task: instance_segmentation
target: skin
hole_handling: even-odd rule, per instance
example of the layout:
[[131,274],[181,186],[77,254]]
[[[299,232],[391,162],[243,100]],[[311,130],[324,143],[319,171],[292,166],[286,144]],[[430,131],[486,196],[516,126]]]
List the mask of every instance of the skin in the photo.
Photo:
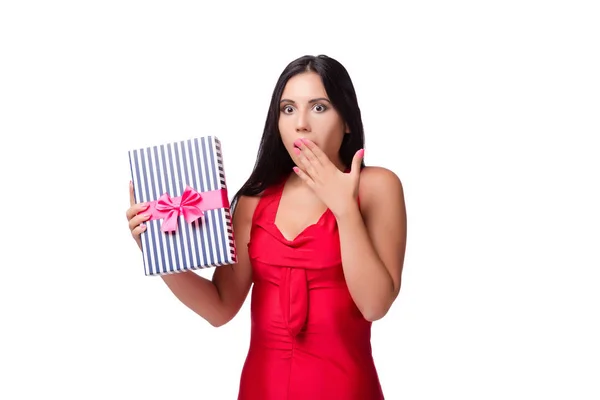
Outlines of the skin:
[[[282,114],[280,118],[279,127],[284,144],[298,167],[293,170],[297,173],[286,184],[282,197],[276,223],[284,235],[289,238],[294,237],[308,225],[315,222],[326,208],[330,209],[337,221],[341,247],[344,273],[351,296],[365,318],[372,321],[382,318],[388,311],[397,297],[400,289],[406,242],[406,215],[404,197],[401,181],[392,171],[379,167],[367,167],[360,171],[360,164],[365,151],[360,150],[355,154],[349,173],[344,173],[346,168],[339,159],[338,152],[344,134],[348,133],[347,127],[339,114],[327,100],[327,94],[317,73],[308,72],[296,76],[289,80],[282,95]],[[359,207],[357,197],[361,199]]]
[[[367,167],[360,171],[360,163],[364,153],[361,149],[355,155],[351,166],[343,165],[338,154],[344,135],[348,133],[347,126],[330,102],[319,76],[311,71],[291,77],[284,89],[280,106],[279,128],[284,145],[296,165],[285,185],[275,222],[282,234],[290,240],[317,221],[328,207],[337,220],[341,247],[344,273],[351,296],[366,320],[373,321],[383,318],[397,297],[400,289],[406,242],[406,215],[403,189],[400,179],[392,172],[382,167]],[[252,216],[260,198],[241,196],[233,221],[239,261],[235,266],[217,268],[211,281],[190,271],[161,277],[177,298],[214,326],[222,326],[236,315],[246,298],[252,282],[251,264],[247,252]],[[133,189],[130,185],[131,206],[126,213],[132,235],[141,249],[140,234],[145,229],[143,223],[149,218],[143,214],[144,206],[133,202]],[[348,166],[351,171],[344,174]]]

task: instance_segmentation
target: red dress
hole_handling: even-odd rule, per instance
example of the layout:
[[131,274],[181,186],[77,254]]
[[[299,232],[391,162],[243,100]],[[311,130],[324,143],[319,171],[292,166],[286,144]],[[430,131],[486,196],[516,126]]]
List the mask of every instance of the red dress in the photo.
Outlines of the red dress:
[[316,223],[308,227],[292,240],[286,239],[275,225],[275,219],[285,181],[264,192],[254,213],[248,249],[253,271],[253,287],[251,297],[251,337],[249,350],[242,372],[238,400],[379,400],[384,399],[371,351],[371,323],[364,318],[353,301],[347,287],[341,263],[340,245],[336,221],[330,210],[325,211]]

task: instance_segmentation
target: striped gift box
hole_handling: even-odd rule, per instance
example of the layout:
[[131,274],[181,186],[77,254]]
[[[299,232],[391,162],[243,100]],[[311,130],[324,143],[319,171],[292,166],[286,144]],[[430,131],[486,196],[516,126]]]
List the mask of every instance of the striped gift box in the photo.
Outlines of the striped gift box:
[[[162,275],[186,271],[232,264],[236,262],[236,253],[220,140],[213,136],[207,136],[129,151],[130,165],[136,203],[143,202],[150,202],[149,212],[153,214],[152,219],[146,222],[147,228],[141,237],[145,275]],[[198,219],[190,221],[186,217]]]

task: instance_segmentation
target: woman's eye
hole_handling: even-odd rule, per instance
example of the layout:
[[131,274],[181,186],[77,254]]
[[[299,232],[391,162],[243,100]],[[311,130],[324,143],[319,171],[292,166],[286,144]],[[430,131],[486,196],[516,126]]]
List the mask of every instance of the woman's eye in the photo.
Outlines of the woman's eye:
[[282,111],[285,113],[290,113],[292,111],[292,107],[288,105],[288,106],[283,107]]
[[325,106],[321,104],[318,104],[314,106],[315,111],[320,112],[322,112],[326,110],[326,107]]

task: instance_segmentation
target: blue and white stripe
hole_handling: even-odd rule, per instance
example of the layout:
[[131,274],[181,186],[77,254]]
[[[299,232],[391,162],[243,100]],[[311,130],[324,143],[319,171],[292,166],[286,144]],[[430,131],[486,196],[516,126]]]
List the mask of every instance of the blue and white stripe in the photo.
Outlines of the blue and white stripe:
[[[194,187],[198,192],[227,189],[220,141],[213,135],[146,148],[131,150],[129,156],[136,203],[157,200],[163,193],[169,193],[173,197],[181,196],[186,186]],[[204,211],[204,217],[191,224],[187,224],[181,215],[178,220],[178,228],[176,233],[163,233],[160,229],[163,220],[146,221],[147,229],[141,236],[144,265],[146,275],[160,275],[232,264],[237,261],[233,234],[231,214],[229,208]]]

